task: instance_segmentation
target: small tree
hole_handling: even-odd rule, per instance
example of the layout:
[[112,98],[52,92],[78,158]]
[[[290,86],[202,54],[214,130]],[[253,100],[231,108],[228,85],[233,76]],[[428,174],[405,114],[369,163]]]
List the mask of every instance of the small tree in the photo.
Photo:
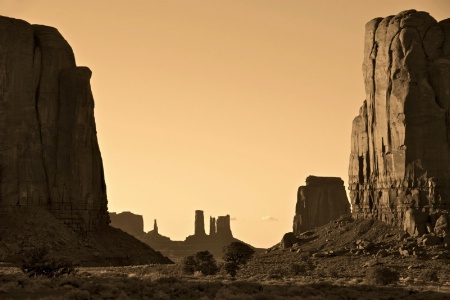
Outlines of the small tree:
[[197,271],[199,271],[204,275],[213,275],[217,273],[218,269],[216,262],[212,254],[208,251],[201,251],[196,253],[194,258],[198,263],[198,267]]
[[197,263],[194,258],[194,256],[186,256],[183,261],[183,265],[182,269],[185,274],[193,274],[196,270]]
[[226,262],[224,266],[226,272],[233,277],[237,276],[236,275],[238,269],[239,271],[240,266],[246,264],[249,259],[251,258],[255,251],[249,246],[243,243],[239,242],[232,242],[231,244],[223,248],[223,260]]
[[216,262],[212,254],[208,251],[199,251],[193,256],[188,256],[184,258],[183,265],[183,272],[188,274],[192,274],[196,271],[200,271],[204,275],[213,275],[217,273],[218,269]]

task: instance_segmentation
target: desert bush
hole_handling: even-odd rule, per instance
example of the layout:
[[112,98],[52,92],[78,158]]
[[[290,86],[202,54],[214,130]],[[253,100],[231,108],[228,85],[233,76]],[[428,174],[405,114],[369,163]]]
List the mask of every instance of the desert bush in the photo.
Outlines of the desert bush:
[[438,274],[436,270],[429,269],[425,269],[420,273],[418,278],[421,280],[428,282],[439,282],[439,279]]
[[90,300],[91,298],[91,296],[89,292],[85,290],[74,289],[65,295],[65,298],[69,300]]
[[306,273],[306,266],[303,264],[294,263],[290,265],[289,268],[290,273],[295,276],[298,275]]
[[204,275],[215,275],[218,270],[217,264],[212,254],[208,251],[199,251],[193,256],[189,256],[185,257],[183,261],[183,265],[182,269],[184,273],[189,274],[193,274],[197,271],[202,273]]
[[22,271],[30,277],[37,276],[58,277],[64,275],[68,275],[76,273],[76,270],[72,263],[67,261],[50,257],[49,253],[46,247],[41,248],[37,248],[26,253],[21,268]]
[[289,276],[289,270],[286,268],[280,267],[276,267],[268,270],[266,278],[269,279],[281,279]]
[[399,273],[397,271],[389,269],[389,268],[381,266],[377,266],[367,270],[365,279],[368,284],[372,284],[385,285],[394,283],[398,281],[400,277]]
[[243,243],[239,242],[232,242],[231,244],[223,248],[223,257],[222,257],[225,262],[224,268],[227,273],[234,277],[236,276],[238,269],[239,271],[240,266],[246,264],[249,259],[251,258],[255,251],[249,246]]

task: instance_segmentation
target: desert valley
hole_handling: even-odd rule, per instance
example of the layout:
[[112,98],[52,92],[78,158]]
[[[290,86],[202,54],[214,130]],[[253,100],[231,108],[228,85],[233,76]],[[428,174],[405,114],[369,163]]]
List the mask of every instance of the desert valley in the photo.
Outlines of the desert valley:
[[[236,234],[232,214],[214,215],[202,207],[184,213],[192,217],[191,232],[183,241],[166,235],[160,219],[146,220],[140,211],[111,212],[108,205],[104,165],[98,142],[90,68],[76,65],[73,49],[55,24],[33,25],[25,21],[0,15],[0,299],[450,299],[450,19],[436,20],[427,12],[410,9],[391,16],[369,19],[365,26],[363,73],[365,99],[348,122],[352,124],[347,187],[343,179],[325,174],[310,174],[298,189],[295,206],[292,210],[292,224],[273,246],[261,248]],[[151,231],[145,230],[144,223],[153,225]],[[259,230],[257,234],[263,238],[266,232]]]

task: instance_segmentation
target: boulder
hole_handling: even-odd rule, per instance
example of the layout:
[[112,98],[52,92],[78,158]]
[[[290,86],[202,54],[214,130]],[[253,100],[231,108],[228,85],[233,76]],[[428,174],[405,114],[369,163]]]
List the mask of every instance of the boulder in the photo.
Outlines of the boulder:
[[286,249],[290,248],[298,242],[298,240],[296,236],[293,232],[289,232],[285,234],[284,234],[280,243],[280,245],[282,249]]
[[434,233],[438,235],[447,235],[449,230],[448,221],[448,216],[446,215],[441,215],[436,221],[434,228]]

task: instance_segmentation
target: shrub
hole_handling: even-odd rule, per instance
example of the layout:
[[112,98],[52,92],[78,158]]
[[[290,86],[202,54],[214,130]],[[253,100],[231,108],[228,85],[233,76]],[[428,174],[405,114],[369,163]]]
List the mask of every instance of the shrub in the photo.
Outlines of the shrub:
[[195,271],[197,267],[197,263],[194,258],[194,256],[188,256],[184,258],[183,262],[182,269],[185,274],[193,274]]
[[89,292],[88,291],[75,289],[71,291],[65,295],[65,298],[69,300],[87,300],[91,299],[91,296]]
[[223,248],[223,259],[226,263],[225,264],[225,271],[233,277],[235,277],[237,273],[237,270],[239,270],[240,266],[246,264],[249,259],[251,258],[255,251],[249,246],[243,243],[239,242],[232,242],[231,244]]
[[22,265],[21,270],[30,277],[34,276],[38,276],[57,277],[64,275],[74,274],[76,270],[72,263],[58,259],[53,258],[49,257],[48,249],[44,247],[32,250],[26,254]]
[[389,269],[390,268],[380,266],[376,266],[367,270],[366,275],[366,282],[369,284],[374,284],[385,285],[394,283],[398,281],[400,277],[399,273],[397,271]]
[[280,267],[276,267],[268,270],[266,278],[269,279],[283,279],[281,278],[286,277],[289,275],[287,269]]
[[439,282],[439,278],[437,274],[438,274],[436,270],[426,269],[419,274],[419,279],[428,282]]
[[217,273],[218,269],[216,262],[212,254],[208,251],[199,251],[193,256],[188,256],[184,258],[183,262],[183,266],[182,268],[184,273],[188,274],[192,274],[197,271],[202,273],[204,275],[214,275]]
[[306,273],[306,266],[303,264],[294,263],[289,266],[290,273],[295,276],[298,275]]

